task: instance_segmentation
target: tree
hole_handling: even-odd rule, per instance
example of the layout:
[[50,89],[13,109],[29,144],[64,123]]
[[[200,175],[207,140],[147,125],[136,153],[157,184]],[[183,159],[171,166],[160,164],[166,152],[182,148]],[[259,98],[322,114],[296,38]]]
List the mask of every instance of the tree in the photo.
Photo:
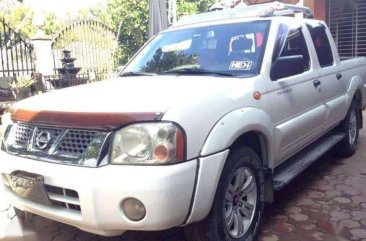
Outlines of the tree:
[[177,0],[177,7],[178,5],[177,13],[178,19],[183,16],[190,15],[197,13],[207,12],[212,5],[217,1],[215,0],[203,0],[199,1],[193,0]]
[[91,9],[92,14],[96,16],[98,20],[112,27],[117,34],[119,30],[120,34],[118,39],[119,43],[119,51],[118,55],[120,64],[126,63],[131,56],[140,48],[147,39],[148,11],[148,0],[109,0],[103,10],[97,9],[95,8]]
[[61,22],[54,13],[48,13],[45,17],[45,23],[43,27],[43,31],[48,35],[52,35],[56,33],[61,30],[61,29],[64,25],[65,24]]
[[31,36],[36,32],[36,28],[32,25],[32,21],[34,13],[32,9],[23,5],[17,4],[10,4],[0,10],[0,18],[4,19],[5,21],[9,26],[9,27],[23,35],[26,36],[30,37]]
[[[147,41],[148,12],[148,0],[108,0],[106,7],[102,8],[100,6],[90,9],[90,13],[100,21],[112,27],[116,33],[121,32],[118,39],[119,43],[119,53],[120,65],[125,64],[132,55],[137,52],[140,47]],[[190,15],[195,13],[208,11],[209,8],[216,0],[177,0],[178,10],[178,16]]]

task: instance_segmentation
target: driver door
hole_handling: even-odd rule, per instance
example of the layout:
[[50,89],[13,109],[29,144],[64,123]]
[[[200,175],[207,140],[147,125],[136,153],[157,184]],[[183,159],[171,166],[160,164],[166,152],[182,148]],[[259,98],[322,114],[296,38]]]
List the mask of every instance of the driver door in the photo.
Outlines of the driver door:
[[272,116],[274,125],[275,147],[275,166],[280,164],[309,144],[321,135],[325,112],[324,107],[320,101],[320,93],[317,85],[319,76],[317,71],[313,70],[312,66],[313,61],[310,56],[304,33],[302,27],[291,28],[285,24],[281,24],[278,34],[277,41],[272,62],[272,73],[275,69],[277,60],[283,58],[296,58],[302,56],[304,68],[299,71],[292,71],[291,66],[282,66],[283,73],[280,73],[280,78],[274,78],[271,72],[271,79],[267,83],[267,87],[271,102]]

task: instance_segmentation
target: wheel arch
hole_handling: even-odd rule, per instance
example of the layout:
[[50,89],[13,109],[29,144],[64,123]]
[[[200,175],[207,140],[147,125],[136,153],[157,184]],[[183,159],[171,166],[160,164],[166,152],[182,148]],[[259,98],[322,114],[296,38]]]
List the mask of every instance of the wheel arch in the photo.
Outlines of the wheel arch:
[[201,156],[206,156],[228,149],[232,150],[241,146],[245,145],[254,149],[262,161],[264,167],[273,168],[272,158],[273,142],[273,134],[272,130],[273,124],[269,115],[265,111],[250,107],[249,107],[247,108],[239,109],[229,113],[220,120],[211,131],[208,136],[201,151]]
[[357,104],[359,111],[359,115],[360,117],[359,122],[360,128],[363,128],[363,122],[362,111],[364,107],[366,100],[366,91],[363,80],[360,76],[356,75],[351,78],[348,88],[347,92],[348,100],[347,102],[348,110],[353,102],[357,103]]
[[354,102],[356,103],[358,108],[359,114],[359,118],[358,123],[361,130],[363,127],[363,117],[362,113],[363,107],[363,97],[362,90],[359,88],[357,88],[353,97],[351,103]]
[[[208,136],[201,151],[199,161],[199,168],[197,176],[197,182],[191,211],[187,220],[186,224],[202,220],[208,215],[211,209],[218,186],[224,167],[233,151],[237,148],[247,146],[255,150],[262,161],[263,166],[270,169],[274,163],[271,160],[273,146],[273,136],[272,129],[273,125],[270,116],[263,111],[252,107],[248,107],[230,112],[222,118],[217,123]],[[265,196],[264,200],[268,200]]]
[[265,135],[259,131],[249,131],[245,133],[244,133],[237,138],[233,143],[230,148],[229,147],[231,153],[237,149],[244,147],[244,146],[249,147],[255,151],[260,158],[263,167],[268,168],[268,157],[269,143]]

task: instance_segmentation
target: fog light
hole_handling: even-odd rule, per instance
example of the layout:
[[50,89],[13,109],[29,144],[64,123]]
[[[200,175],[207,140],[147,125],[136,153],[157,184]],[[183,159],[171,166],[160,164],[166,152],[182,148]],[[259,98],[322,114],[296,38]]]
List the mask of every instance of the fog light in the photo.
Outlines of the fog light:
[[133,221],[140,221],[144,218],[146,214],[146,210],[145,207],[142,202],[138,200],[133,198],[129,198],[129,199],[124,200],[122,204],[122,208],[124,212],[127,217],[128,218]]

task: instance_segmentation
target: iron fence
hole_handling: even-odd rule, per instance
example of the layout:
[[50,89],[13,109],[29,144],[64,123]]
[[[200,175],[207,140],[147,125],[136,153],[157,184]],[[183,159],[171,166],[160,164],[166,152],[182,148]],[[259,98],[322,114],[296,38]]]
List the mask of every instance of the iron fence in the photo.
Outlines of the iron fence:
[[51,91],[56,89],[60,89],[90,83],[108,79],[115,77],[117,73],[111,72],[104,72],[100,73],[90,72],[86,72],[88,73],[83,73],[75,75],[69,75],[67,76],[58,74],[52,75],[48,75],[39,77],[35,76],[35,82],[29,86],[30,94],[33,95]]
[[85,73],[90,71],[103,72],[113,71],[116,67],[116,56],[118,45],[115,32],[109,27],[102,23],[92,20],[87,21],[81,21],[75,22],[67,26],[58,33],[54,38],[52,42],[52,46],[54,59],[54,69],[56,70],[63,67],[60,60],[63,56],[63,51],[68,50],[72,52],[73,57],[75,57],[75,67],[81,67],[81,72]]
[[0,77],[14,77],[19,76],[30,75],[35,72],[35,68],[33,54],[33,47],[29,40],[17,32],[12,29],[5,21],[5,19],[0,19]]

